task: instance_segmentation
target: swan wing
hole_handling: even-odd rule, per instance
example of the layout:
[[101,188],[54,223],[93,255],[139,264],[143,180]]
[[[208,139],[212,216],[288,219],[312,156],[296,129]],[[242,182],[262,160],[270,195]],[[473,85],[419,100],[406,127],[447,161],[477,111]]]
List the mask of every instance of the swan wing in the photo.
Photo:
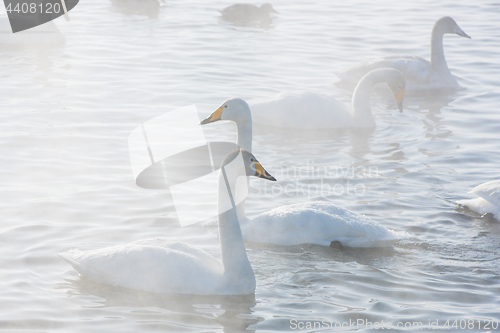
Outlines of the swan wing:
[[349,109],[345,105],[334,98],[326,94],[304,91],[306,92],[283,92],[272,98],[268,99],[258,99],[249,101],[249,105],[252,112],[252,119],[255,124],[268,125],[278,127],[300,129],[308,129],[313,130],[318,129],[341,128],[346,128],[353,127],[355,124]]
[[491,181],[480,185],[475,188],[470,192],[482,198],[490,203],[494,206],[500,208],[500,179],[495,181]]
[[59,255],[69,263],[84,277],[95,282],[149,292],[161,293],[210,294],[219,288],[222,281],[223,270],[220,262],[206,252],[183,243],[170,242],[158,239],[143,240],[123,245],[85,252],[75,250]]
[[379,247],[392,245],[395,241],[407,237],[407,233],[399,233],[388,229],[381,225],[374,222],[366,217],[329,203],[314,202],[297,204],[279,207],[274,209],[259,216],[243,226],[243,235],[247,241],[273,244],[287,246],[303,244],[314,244],[328,246],[333,241],[340,241],[344,246],[357,247]]

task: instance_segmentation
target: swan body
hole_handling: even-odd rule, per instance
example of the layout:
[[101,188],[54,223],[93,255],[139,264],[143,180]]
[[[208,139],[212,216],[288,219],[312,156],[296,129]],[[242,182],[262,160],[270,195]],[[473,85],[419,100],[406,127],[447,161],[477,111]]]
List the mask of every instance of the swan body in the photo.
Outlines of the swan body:
[[373,87],[379,83],[386,83],[395,95],[399,110],[401,111],[405,88],[405,79],[401,72],[390,68],[371,70],[358,82],[352,98],[352,108],[348,107],[331,96],[324,94],[312,92],[282,93],[271,99],[251,101],[252,119],[256,124],[271,124],[277,127],[311,130],[320,129],[345,128],[370,128],[377,127],[370,106],[370,97]]
[[496,219],[500,220],[500,179],[495,181],[491,181],[480,185],[476,187],[470,192],[478,196],[478,198],[472,199],[466,199],[458,201],[457,203],[466,206],[482,215],[488,213],[493,214]]
[[240,23],[248,23],[258,21],[270,21],[270,13],[278,13],[273,8],[271,4],[267,3],[259,7],[251,4],[236,4],[228,7],[222,10],[221,13],[222,19],[233,22]]
[[366,217],[330,203],[322,202],[306,202],[278,207],[262,214],[249,221],[242,223],[242,232],[246,241],[258,243],[266,243],[284,246],[304,244],[313,244],[327,246],[336,241],[347,247],[378,247],[391,246],[396,241],[406,237],[406,233],[392,231]]
[[[258,216],[253,219],[247,219],[245,214],[244,200],[237,208],[237,214],[242,226],[242,234],[246,241],[287,246],[305,244],[329,245],[336,240],[346,246],[355,247],[376,247],[391,246],[395,241],[408,237],[407,233],[392,231],[372,221],[368,218],[332,204],[323,202],[309,202],[279,207]],[[252,137],[252,115],[246,102],[238,98],[227,100],[215,111],[200,124],[206,124],[221,120],[231,120],[237,123],[238,134],[238,145],[247,149],[251,149]]]
[[[255,293],[255,277],[247,256],[235,208],[224,209],[229,199],[220,193],[231,193],[228,188],[234,189],[237,177],[251,175],[270,180],[276,180],[267,173],[251,153],[243,150],[238,150],[227,156],[219,175],[218,218],[222,262],[202,250],[183,243],[169,241],[163,237],[137,241],[126,245],[121,245],[85,252],[75,250],[59,255],[75,268],[80,275],[95,282],[148,292],[159,293],[205,295],[243,295]],[[240,156],[244,164],[230,163]]]
[[2,16],[0,19],[0,45],[14,47],[53,47],[63,45],[65,41],[64,37],[52,20],[41,25],[13,34],[8,17]]
[[342,83],[353,84],[361,77],[368,72],[377,68],[389,67],[397,69],[402,72],[406,79],[408,90],[421,90],[460,87],[455,77],[451,74],[444,56],[443,43],[443,35],[447,33],[459,35],[465,37],[470,38],[457,24],[451,17],[444,17],[436,21],[432,30],[431,39],[431,60],[430,62],[420,57],[411,55],[393,55],[372,60],[349,68],[337,74],[341,78]]

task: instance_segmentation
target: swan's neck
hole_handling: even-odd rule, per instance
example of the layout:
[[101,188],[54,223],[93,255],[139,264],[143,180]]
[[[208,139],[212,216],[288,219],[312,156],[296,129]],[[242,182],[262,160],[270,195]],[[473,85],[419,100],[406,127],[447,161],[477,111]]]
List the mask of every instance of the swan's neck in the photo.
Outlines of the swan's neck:
[[443,80],[449,83],[456,83],[455,79],[452,75],[449,69],[444,55],[443,42],[443,37],[444,33],[439,24],[436,24],[432,30],[431,41],[431,64],[434,69],[440,76]]
[[375,127],[376,125],[370,106],[370,96],[374,85],[386,81],[386,75],[383,70],[376,70],[371,72],[370,72],[361,79],[357,85],[353,94],[352,101],[352,115],[357,125],[361,127]]
[[[250,108],[247,106],[244,112],[240,113],[240,117],[237,119],[236,123],[238,135],[237,143],[239,147],[248,151],[252,153],[252,120]],[[237,205],[237,211],[238,217],[240,222],[246,221],[245,206],[246,199]],[[247,188],[249,184],[247,176]]]
[[248,110],[248,113],[243,113],[241,117],[236,121],[237,131],[238,134],[237,143],[239,147],[248,151],[252,153],[252,120],[250,110]]
[[246,176],[244,172],[235,172],[234,167],[231,171],[231,163],[221,168],[219,175],[218,200],[218,221],[220,242],[221,246],[222,262],[224,269],[224,274],[231,285],[237,285],[239,289],[248,289],[248,293],[253,293],[255,289],[255,279],[253,271],[247,256],[242,235],[237,213],[234,207],[234,199],[231,197],[234,196],[236,181],[238,176]]

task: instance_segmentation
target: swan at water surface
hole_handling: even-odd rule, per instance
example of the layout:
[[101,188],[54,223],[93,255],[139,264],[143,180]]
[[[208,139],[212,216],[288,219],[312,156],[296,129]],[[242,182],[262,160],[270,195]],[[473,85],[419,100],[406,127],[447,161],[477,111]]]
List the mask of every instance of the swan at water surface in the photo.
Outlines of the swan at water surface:
[[[392,231],[368,218],[328,202],[307,202],[277,207],[252,219],[246,218],[244,200],[238,207],[237,213],[241,223],[243,236],[246,241],[258,243],[265,243],[286,246],[305,244],[314,244],[328,246],[335,242],[339,242],[348,247],[380,247],[391,246],[398,240],[409,237],[407,233]],[[200,124],[207,124],[222,120],[230,120],[236,122],[238,133],[238,145],[248,150],[252,149],[252,114],[248,105],[244,100],[237,98],[227,100],[215,111]]]
[[478,198],[472,199],[466,199],[457,201],[457,203],[467,207],[476,212],[483,215],[489,213],[493,214],[496,219],[500,221],[500,180],[495,180],[479,185],[469,192],[478,196]]
[[[228,155],[222,164],[219,174],[218,193],[218,220],[222,262],[202,250],[184,243],[174,242],[164,238],[141,240],[128,244],[85,252],[74,250],[59,255],[73,266],[81,276],[95,282],[148,292],[159,293],[205,295],[243,295],[255,293],[255,277],[247,255],[231,193],[235,189],[237,178],[251,175],[268,180],[275,181],[249,151],[237,150]],[[243,163],[236,163],[241,158]]]
[[403,99],[406,87],[406,82],[402,73],[392,68],[384,68],[371,71],[362,77],[359,81],[353,94],[351,109],[333,97],[325,94],[312,92],[282,93],[273,98],[250,101],[250,107],[252,111],[252,119],[255,124],[287,128],[310,130],[344,128],[372,128],[376,127],[370,104],[370,96],[374,86],[380,83],[385,83],[393,93],[399,110],[403,110]]
[[445,88],[457,88],[459,85],[456,79],[451,73],[449,69],[444,55],[443,42],[443,34],[456,34],[468,38],[472,38],[464,32],[452,18],[448,17],[443,17],[434,24],[431,35],[431,60],[430,62],[420,57],[412,55],[395,55],[379,58],[348,68],[337,74],[341,81],[339,85],[353,85],[364,75],[368,72],[376,68],[389,67],[397,69],[403,73],[407,82],[407,90],[421,90]]

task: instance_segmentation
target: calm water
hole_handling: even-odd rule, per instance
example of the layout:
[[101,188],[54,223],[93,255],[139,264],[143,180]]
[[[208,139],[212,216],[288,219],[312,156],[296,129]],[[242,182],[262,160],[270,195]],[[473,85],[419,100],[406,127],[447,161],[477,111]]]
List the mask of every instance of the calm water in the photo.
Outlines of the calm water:
[[[421,322],[425,329],[431,323],[456,325],[472,332],[494,330],[500,319],[500,222],[457,207],[455,200],[471,197],[466,193],[480,183],[498,178],[500,159],[500,47],[500,5],[492,1],[461,2],[451,1],[388,1],[375,6],[372,1],[332,2],[308,2],[272,1],[279,14],[269,29],[242,27],[220,22],[218,10],[232,3],[228,1],[168,1],[148,4],[147,15],[133,15],[118,2],[85,0],[70,13],[72,22],[55,21],[66,39],[65,46],[46,49],[0,50],[0,217],[0,331],[59,332],[184,332],[285,331],[316,323],[316,331],[330,331],[330,323],[344,324],[345,329],[367,331],[366,321],[374,325]],[[369,134],[350,131],[312,135],[261,128],[254,128],[254,153],[264,166],[280,180],[274,190],[263,181],[252,180],[253,190],[246,207],[250,216],[279,205],[310,200],[327,200],[363,214],[392,229],[406,231],[414,237],[388,249],[341,249],[307,246],[286,248],[247,244],[249,258],[257,276],[256,297],[186,297],[145,294],[103,286],[80,279],[76,272],[55,254],[74,248],[89,250],[156,236],[175,238],[199,246],[220,257],[215,225],[180,228],[168,191],[138,189],[131,174],[127,143],[128,134],[144,121],[176,108],[196,103],[205,116],[227,98],[237,96],[246,99],[270,96],[284,90],[313,90],[332,94],[344,101],[350,101],[350,93],[335,86],[335,71],[373,57],[396,53],[416,54],[429,59],[430,30],[435,20],[446,15],[453,17],[472,40],[453,35],[445,35],[445,51],[450,69],[465,89],[447,95],[406,95],[404,113],[399,113],[391,96],[381,91],[372,102],[378,128]],[[215,124],[207,129],[207,135],[224,139],[234,138],[233,124]],[[338,190],[324,193],[315,190],[322,179]],[[328,178],[317,173],[323,166],[339,172]],[[296,190],[289,194],[278,190],[288,184]],[[309,170],[301,177],[292,175],[294,170]],[[346,328],[350,321],[361,325]]]

